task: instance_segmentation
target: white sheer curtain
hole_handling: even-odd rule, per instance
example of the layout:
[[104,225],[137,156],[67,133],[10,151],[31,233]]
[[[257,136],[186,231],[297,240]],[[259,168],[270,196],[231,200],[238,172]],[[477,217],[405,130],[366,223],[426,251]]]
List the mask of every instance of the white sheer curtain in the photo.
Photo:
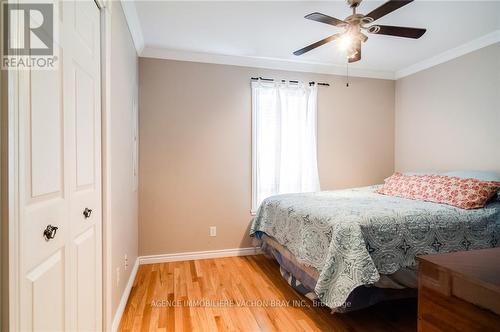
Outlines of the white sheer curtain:
[[253,159],[252,202],[252,211],[256,211],[263,199],[276,194],[319,191],[320,189],[317,164],[316,121],[317,107],[317,85],[309,86],[302,84],[290,84],[258,81],[252,83],[252,123],[253,141],[252,155]]

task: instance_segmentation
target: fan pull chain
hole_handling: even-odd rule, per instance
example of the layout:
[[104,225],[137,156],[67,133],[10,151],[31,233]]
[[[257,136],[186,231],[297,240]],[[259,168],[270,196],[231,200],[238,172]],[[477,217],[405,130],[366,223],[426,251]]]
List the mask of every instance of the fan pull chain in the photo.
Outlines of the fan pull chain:
[[349,87],[349,63],[347,60],[346,69],[347,74],[346,78],[347,82],[346,83],[346,87]]

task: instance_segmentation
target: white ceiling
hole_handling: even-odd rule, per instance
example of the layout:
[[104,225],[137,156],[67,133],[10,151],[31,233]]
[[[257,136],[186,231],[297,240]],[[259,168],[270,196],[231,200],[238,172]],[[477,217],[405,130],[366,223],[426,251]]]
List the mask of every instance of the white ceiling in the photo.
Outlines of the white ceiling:
[[[300,57],[292,55],[293,51],[341,30],[325,24],[303,19],[304,15],[314,12],[319,12],[342,19],[351,14],[345,1],[330,1],[326,2],[304,1],[285,2],[281,1],[188,2],[158,1],[136,1],[135,8],[146,52],[150,49],[160,49],[186,53],[192,52],[249,58],[269,59],[290,62],[304,62],[345,68],[345,57],[335,42],[327,44]],[[500,30],[500,1],[421,1],[417,0],[378,20],[379,24],[428,28],[426,34],[418,40],[376,35],[369,35],[369,39],[363,46],[363,57],[361,61],[351,65],[352,70],[368,70],[390,73],[395,73],[439,54]],[[366,14],[385,1],[368,1],[364,0],[357,12]]]

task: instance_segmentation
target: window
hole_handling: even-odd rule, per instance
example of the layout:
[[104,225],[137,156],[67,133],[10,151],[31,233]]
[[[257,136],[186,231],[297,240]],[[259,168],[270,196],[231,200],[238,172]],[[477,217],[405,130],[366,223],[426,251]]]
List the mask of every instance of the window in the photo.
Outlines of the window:
[[316,113],[317,87],[300,84],[293,84],[257,81],[252,83],[252,212],[256,212],[261,202],[268,197],[277,194],[320,191],[317,166],[316,127]]

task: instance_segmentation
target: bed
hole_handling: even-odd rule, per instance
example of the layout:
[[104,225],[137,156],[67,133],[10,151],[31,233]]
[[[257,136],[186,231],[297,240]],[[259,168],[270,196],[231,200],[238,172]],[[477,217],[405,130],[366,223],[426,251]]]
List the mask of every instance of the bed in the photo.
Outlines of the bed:
[[364,307],[385,299],[408,295],[416,285],[416,255],[495,247],[499,245],[500,229],[500,201],[492,200],[482,209],[466,210],[447,205],[382,195],[375,192],[379,185],[352,189],[311,193],[277,195],[267,198],[261,205],[252,223],[250,234],[260,240],[263,250],[277,259],[281,267],[282,275],[297,289],[311,298],[316,298],[334,311],[341,312]]

